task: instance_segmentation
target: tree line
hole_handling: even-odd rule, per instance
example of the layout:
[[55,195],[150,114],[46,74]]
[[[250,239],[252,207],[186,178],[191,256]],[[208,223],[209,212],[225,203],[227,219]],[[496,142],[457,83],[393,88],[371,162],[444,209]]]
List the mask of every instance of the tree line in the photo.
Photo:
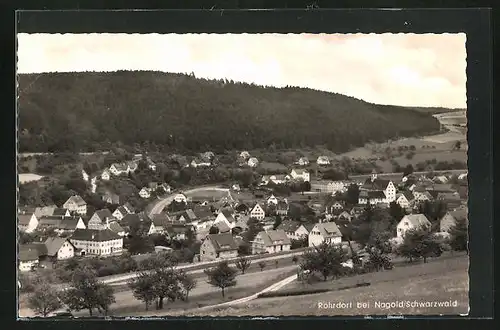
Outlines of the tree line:
[[109,150],[112,145],[119,142],[130,146],[136,143],[145,144],[164,150],[201,150],[208,148],[218,151],[241,149],[248,150],[268,147],[274,144],[277,148],[286,149],[323,145],[335,152],[342,152],[367,143],[434,132],[439,130],[439,122],[430,115],[402,107],[398,108],[372,104],[342,95],[301,88],[273,88],[213,80],[199,79],[186,75],[155,72],[119,72],[108,73],[53,73],[19,75],[20,94],[19,99],[19,131],[20,151],[44,152]]

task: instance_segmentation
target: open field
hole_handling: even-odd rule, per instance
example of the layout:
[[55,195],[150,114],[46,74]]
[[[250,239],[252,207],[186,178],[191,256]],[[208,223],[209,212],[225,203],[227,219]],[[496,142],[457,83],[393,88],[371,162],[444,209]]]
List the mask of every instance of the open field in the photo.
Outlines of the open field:
[[20,184],[25,183],[33,181],[37,181],[44,177],[42,176],[31,173],[21,173],[18,175],[19,181]]
[[[355,284],[364,281],[372,282],[370,286],[323,293],[306,295],[298,297],[261,298],[247,303],[223,309],[211,311],[210,316],[303,316],[368,315],[399,315],[406,314],[417,315],[421,314],[430,315],[446,314],[451,315],[466,314],[468,310],[468,259],[464,255],[457,258],[438,260],[432,262],[405,267],[399,267],[392,270],[378,273],[365,274],[365,278],[355,277],[343,279],[344,282],[351,281]],[[376,302],[388,303],[399,302],[415,302],[443,302],[456,301],[457,305],[448,307],[442,306],[407,306],[397,307],[377,306]],[[347,305],[343,308],[320,308],[319,302],[328,307],[328,303],[334,304],[342,302],[348,304],[352,302],[352,306]],[[324,283],[319,283],[318,288],[322,285],[330,285],[333,290],[337,281],[329,281]],[[356,303],[366,303],[365,308],[358,307]],[[190,312],[189,316],[197,316],[198,314]]]
[[217,200],[228,195],[227,191],[213,190],[200,190],[198,191],[197,191],[186,193],[187,198],[188,197],[197,198],[199,199],[204,198],[208,200],[216,199]]
[[[407,159],[405,156],[401,156],[393,158],[400,166],[404,167],[411,163],[414,167],[416,163],[424,162],[430,160],[436,159],[437,162],[445,161],[448,162],[458,161],[467,163],[467,152],[464,150],[458,150],[454,151],[448,150],[450,151],[443,151],[420,153],[416,153],[411,159]],[[380,167],[382,171],[389,173],[393,172],[393,166],[389,160],[383,161],[379,160],[375,162]]]

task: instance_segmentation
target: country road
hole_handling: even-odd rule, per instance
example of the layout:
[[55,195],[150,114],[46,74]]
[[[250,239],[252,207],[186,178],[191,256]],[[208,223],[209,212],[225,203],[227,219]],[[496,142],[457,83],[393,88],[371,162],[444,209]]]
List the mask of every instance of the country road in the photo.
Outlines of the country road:
[[[149,213],[149,216],[153,216],[152,215],[161,213],[165,207],[173,201],[175,196],[177,195],[177,193],[173,193],[157,202],[152,208]],[[189,194],[196,193],[203,191],[214,191],[229,192],[229,188],[222,188],[215,186],[211,187],[200,187],[187,190],[182,192],[186,197],[189,197]]]

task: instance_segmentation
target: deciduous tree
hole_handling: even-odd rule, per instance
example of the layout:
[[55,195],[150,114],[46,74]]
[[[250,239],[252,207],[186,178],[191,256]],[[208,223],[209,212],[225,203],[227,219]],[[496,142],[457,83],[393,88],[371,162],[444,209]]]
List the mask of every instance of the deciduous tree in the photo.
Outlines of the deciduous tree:
[[52,289],[49,283],[43,281],[38,283],[35,287],[34,291],[29,297],[28,301],[28,305],[32,310],[41,315],[45,317],[51,313],[61,308],[62,306],[60,299],[56,291]]
[[240,270],[242,274],[244,274],[246,270],[250,267],[251,263],[251,261],[246,258],[241,258],[240,256],[236,262],[236,267]]
[[221,288],[222,297],[226,296],[225,295],[225,288],[235,286],[237,282],[236,279],[236,270],[230,267],[227,261],[221,261],[216,267],[205,269],[205,273],[208,277],[208,283],[215,287]]

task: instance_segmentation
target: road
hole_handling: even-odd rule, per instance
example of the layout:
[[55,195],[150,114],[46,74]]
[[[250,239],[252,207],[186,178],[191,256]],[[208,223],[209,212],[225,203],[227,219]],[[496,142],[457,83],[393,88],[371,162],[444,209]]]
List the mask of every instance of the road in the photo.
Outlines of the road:
[[[152,215],[161,213],[166,206],[171,203],[174,199],[174,197],[179,193],[174,193],[157,202],[152,208],[149,213],[149,216],[153,216]],[[222,188],[215,186],[211,187],[200,187],[187,190],[183,191],[182,193],[187,197],[189,197],[189,194],[196,193],[203,191],[216,191],[227,192],[230,190],[227,188]]]
[[[466,173],[469,171],[466,169],[462,169],[458,170],[445,170],[431,171],[436,174],[447,173],[457,174],[457,175]],[[399,175],[403,176],[403,175],[402,171],[398,173],[379,173],[376,175],[380,177],[387,176],[394,176]],[[350,175],[349,178],[355,179],[366,178],[371,177],[371,174],[367,174],[365,175]],[[412,173],[415,175],[424,175],[430,172],[428,171],[417,172],[419,171]]]

